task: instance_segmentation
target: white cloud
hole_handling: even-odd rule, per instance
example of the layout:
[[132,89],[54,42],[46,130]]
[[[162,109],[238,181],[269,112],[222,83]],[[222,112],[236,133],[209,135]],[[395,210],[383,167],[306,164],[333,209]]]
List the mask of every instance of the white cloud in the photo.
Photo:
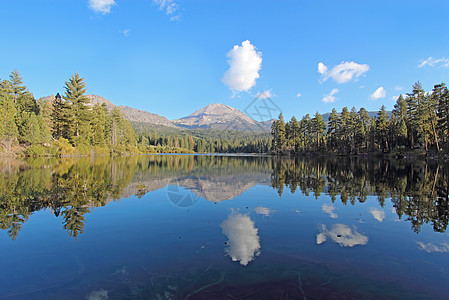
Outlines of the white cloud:
[[320,232],[316,238],[316,243],[321,244],[325,242],[328,238],[341,246],[346,247],[352,247],[356,245],[366,245],[368,242],[368,237],[359,233],[355,228],[351,229],[349,226],[342,224],[334,224],[330,230],[327,229],[326,225],[322,224],[320,228],[319,227]]
[[375,90],[375,92],[369,97],[373,100],[376,100],[381,98],[385,98],[386,96],[386,92],[383,87],[379,87],[379,88]]
[[179,5],[175,0],[153,0],[153,3],[158,6],[160,11],[165,11],[166,15],[170,16],[170,21],[175,21],[180,20]]
[[89,0],[89,7],[94,11],[99,13],[106,14],[110,13],[111,11],[112,6],[116,5],[115,1],[113,0]]
[[326,67],[322,62],[319,62],[318,65],[318,72],[323,75],[325,75],[327,73],[328,69],[327,65]]
[[398,91],[402,91],[404,88],[401,86],[395,86],[395,90]]
[[446,253],[449,252],[449,244],[447,243],[441,243],[440,246],[437,245],[433,243],[428,243],[426,244],[421,242],[417,242],[419,246],[420,249],[429,253],[434,252]]
[[334,214],[335,208],[333,205],[326,204],[322,204],[322,211],[330,215],[331,218],[338,218],[338,216],[335,212]]
[[391,99],[393,101],[397,101],[397,100],[399,97],[399,95],[394,95],[396,96],[392,96]]
[[331,78],[336,82],[340,84],[348,82],[352,80],[352,79],[356,79],[365,73],[369,70],[369,66],[366,64],[360,64],[353,62],[343,62],[333,68],[329,70],[327,66],[320,62],[318,65],[318,71],[321,75],[321,83]]
[[339,92],[339,90],[335,88],[329,93],[329,94],[324,96],[322,99],[323,102],[328,103],[333,103],[336,99],[335,95]]
[[255,208],[255,212],[258,214],[266,216],[269,216],[274,213],[274,211],[268,208],[259,206]]
[[274,96],[271,92],[271,90],[268,90],[264,91],[257,93],[256,98],[260,99],[264,99],[271,98]]
[[385,217],[385,212],[376,208],[371,207],[369,210],[369,211],[374,218],[375,219],[380,222],[382,222]]
[[128,37],[131,30],[129,29],[123,29],[125,30],[121,30],[120,33],[124,35],[126,37]]
[[301,93],[297,93],[296,97],[299,98],[303,95]]
[[428,57],[427,59],[421,61],[421,62],[418,66],[418,68],[422,68],[426,66],[434,67],[435,66],[440,65],[446,68],[448,68],[449,66],[449,58],[445,58],[445,57],[437,59],[432,57]]
[[255,226],[254,222],[246,215],[232,213],[220,226],[228,239],[228,245],[226,249],[227,254],[231,257],[233,261],[239,261],[241,265],[245,266],[260,254],[260,239],[258,235],[258,230]]
[[235,92],[248,91],[255,85],[256,81],[259,77],[259,72],[261,68],[262,60],[262,54],[256,50],[255,46],[248,40],[245,40],[241,46],[234,45],[233,49],[228,52],[227,57],[229,58],[228,63],[230,67],[225,73],[222,80],[229,88]]

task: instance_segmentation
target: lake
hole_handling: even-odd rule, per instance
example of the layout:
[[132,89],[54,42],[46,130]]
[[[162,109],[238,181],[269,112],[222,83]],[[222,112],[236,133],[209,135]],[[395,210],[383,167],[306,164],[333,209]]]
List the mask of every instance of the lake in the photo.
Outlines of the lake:
[[1,159],[0,167],[0,299],[320,299],[449,299],[449,236],[447,229],[449,218],[449,166],[443,164],[420,162],[396,162],[378,159],[337,158],[333,159],[315,158],[282,159],[257,156],[161,155],[149,156],[12,160]]

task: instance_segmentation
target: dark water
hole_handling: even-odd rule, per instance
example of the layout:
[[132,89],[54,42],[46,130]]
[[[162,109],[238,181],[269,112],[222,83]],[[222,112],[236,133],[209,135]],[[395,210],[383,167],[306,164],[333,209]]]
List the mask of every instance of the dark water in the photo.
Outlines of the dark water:
[[449,216],[448,199],[449,169],[447,165],[419,163],[395,163],[384,160],[337,159],[331,160],[316,159],[280,160],[266,157],[189,156],[145,156],[125,158],[92,158],[56,160],[0,161],[0,299],[334,299],[449,299],[449,235],[447,231]]

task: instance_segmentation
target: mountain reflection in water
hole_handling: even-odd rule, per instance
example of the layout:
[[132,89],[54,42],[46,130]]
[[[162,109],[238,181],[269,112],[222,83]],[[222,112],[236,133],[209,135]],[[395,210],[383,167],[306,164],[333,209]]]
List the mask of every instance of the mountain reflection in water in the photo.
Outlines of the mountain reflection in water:
[[[396,163],[388,160],[339,158],[335,159],[280,159],[261,157],[157,155],[153,156],[81,158],[12,160],[0,161],[1,178],[0,183],[0,228],[7,231],[11,239],[16,239],[23,225],[33,212],[48,208],[58,217],[63,219],[64,229],[74,238],[84,231],[85,223],[84,215],[90,212],[96,207],[134,195],[141,197],[147,193],[163,188],[170,184],[185,188],[201,199],[216,202],[234,199],[256,184],[274,187],[281,196],[286,188],[293,193],[300,192],[305,195],[312,194],[316,197],[326,193],[334,203],[338,196],[342,203],[354,205],[365,202],[369,195],[377,195],[380,206],[384,206],[386,199],[390,198],[399,218],[409,220],[413,230],[418,233],[423,224],[430,223],[436,232],[445,232],[449,221],[448,188],[449,177],[448,166],[418,162],[406,162]],[[385,212],[371,207],[370,214],[381,223]],[[322,210],[334,218],[338,216],[332,205],[323,204]],[[269,214],[268,209],[258,208],[260,214]]]

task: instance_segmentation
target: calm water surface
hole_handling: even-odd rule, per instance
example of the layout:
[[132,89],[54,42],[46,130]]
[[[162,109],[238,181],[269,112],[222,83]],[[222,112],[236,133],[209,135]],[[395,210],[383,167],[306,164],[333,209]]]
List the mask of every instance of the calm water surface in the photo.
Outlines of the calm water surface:
[[449,299],[449,235],[447,229],[449,217],[448,198],[449,167],[444,165],[420,163],[394,163],[390,161],[345,159],[327,160],[310,158],[293,160],[266,157],[188,156],[169,156],[165,155],[122,158],[89,158],[54,160],[0,160],[0,299],[334,299]]

